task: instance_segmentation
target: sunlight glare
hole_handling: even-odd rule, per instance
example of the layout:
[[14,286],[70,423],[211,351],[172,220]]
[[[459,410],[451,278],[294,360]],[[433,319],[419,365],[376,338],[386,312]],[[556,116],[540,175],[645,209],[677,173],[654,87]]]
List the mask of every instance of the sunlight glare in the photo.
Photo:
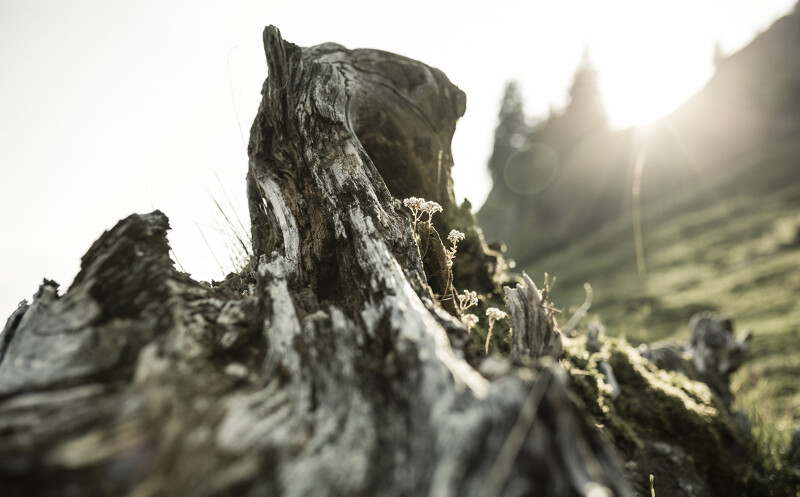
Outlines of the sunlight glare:
[[687,64],[677,64],[671,68],[664,66],[659,67],[655,61],[639,60],[634,64],[622,57],[606,60],[600,67],[600,87],[611,125],[618,128],[649,123],[670,113],[697,91],[710,76],[711,68],[707,66],[692,67]]
[[[679,9],[646,7],[628,2],[618,2],[625,7],[622,11],[606,9],[595,12],[604,17],[603,29],[590,33],[587,41],[591,55],[599,74],[599,83],[611,124],[618,128],[646,123],[667,115],[703,86],[713,72],[713,35],[702,29],[690,29],[697,21]],[[707,52],[707,57],[698,57],[697,53]],[[674,29],[680,25],[684,30],[679,33]]]

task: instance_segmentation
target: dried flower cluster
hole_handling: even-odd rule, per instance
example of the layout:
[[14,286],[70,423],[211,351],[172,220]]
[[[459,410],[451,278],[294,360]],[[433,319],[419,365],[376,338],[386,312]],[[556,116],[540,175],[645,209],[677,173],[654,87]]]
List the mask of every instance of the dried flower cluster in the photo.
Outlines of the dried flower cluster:
[[486,310],[486,315],[488,318],[489,323],[487,336],[485,344],[485,353],[488,354],[489,342],[492,334],[493,326],[495,322],[506,318],[508,314],[495,307],[491,307]]
[[450,232],[447,238],[451,243],[452,247],[446,250],[445,256],[446,260],[446,264],[448,268],[451,268],[453,264],[453,260],[455,257],[458,242],[465,239],[465,234],[457,230],[453,229]]
[[459,303],[459,310],[460,314],[464,314],[466,310],[478,304],[477,293],[473,291],[463,290],[465,291],[457,296]]
[[424,213],[429,215],[425,222],[431,223],[432,215],[439,212],[442,212],[443,209],[441,205],[434,201],[427,201],[421,198],[415,197],[410,197],[403,200],[404,205],[410,209],[414,216],[414,227],[415,231],[417,222],[423,220]]
[[465,234],[457,230],[453,229],[454,230],[451,230],[447,237],[450,242],[455,246],[458,242],[464,240],[465,238]]
[[[415,197],[410,197],[403,200],[403,204],[410,209],[414,217],[413,226],[415,233],[418,221],[425,222],[430,225],[433,215],[444,210],[437,202]],[[463,294],[457,295],[460,318],[470,334],[474,326],[478,324],[480,318],[474,314],[467,314],[466,311],[470,308],[478,305],[477,292],[464,290]],[[465,240],[465,233],[452,228],[446,239],[452,244],[450,248],[445,249],[446,268],[451,269],[457,251],[458,243]],[[507,313],[493,307],[486,310],[486,315],[488,319],[488,333],[485,347],[487,355],[489,342],[495,321],[507,318]],[[452,287],[452,275],[449,275],[448,290]]]
[[491,307],[486,310],[486,315],[489,319],[491,325],[494,321],[501,320],[507,317],[507,313],[495,307]]
[[466,326],[468,333],[471,333],[471,328],[476,325],[479,321],[478,315],[473,314],[462,314],[461,319],[462,323]]

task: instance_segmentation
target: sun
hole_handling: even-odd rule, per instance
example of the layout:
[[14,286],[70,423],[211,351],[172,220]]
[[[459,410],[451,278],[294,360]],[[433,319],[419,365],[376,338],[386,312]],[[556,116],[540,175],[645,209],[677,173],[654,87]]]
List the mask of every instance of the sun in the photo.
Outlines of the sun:
[[599,84],[612,126],[620,128],[651,122],[670,113],[700,89],[713,73],[714,38],[696,35],[676,36],[669,23],[635,24],[608,18],[608,28],[588,42],[591,55],[599,76]]
[[669,114],[698,90],[705,78],[702,70],[696,75],[653,68],[647,69],[640,67],[634,68],[620,67],[600,69],[600,86],[610,123],[613,127],[622,128],[650,123]]

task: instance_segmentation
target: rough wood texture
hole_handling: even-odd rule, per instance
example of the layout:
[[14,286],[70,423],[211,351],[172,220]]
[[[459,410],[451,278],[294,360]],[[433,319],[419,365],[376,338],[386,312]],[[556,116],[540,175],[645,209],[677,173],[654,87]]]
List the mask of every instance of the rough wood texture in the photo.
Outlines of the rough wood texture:
[[642,355],[662,369],[678,372],[692,379],[705,383],[721,397],[728,406],[734,398],[730,391],[730,376],[743,364],[751,337],[750,332],[745,332],[734,338],[732,320],[711,312],[696,313],[690,321],[691,336],[686,344],[681,345],[671,344],[640,347]]
[[450,139],[466,97],[438,70],[393,54],[371,50],[348,50],[332,43],[305,49],[284,41],[273,26],[263,32],[270,73],[251,135],[248,183],[256,268],[237,277],[237,289],[199,283],[176,271],[168,257],[167,218],[159,212],[128,217],[93,244],[71,289],[60,297],[54,283],[45,281],[33,302],[11,315],[0,342],[0,485],[3,495],[194,495],[362,495],[367,496],[630,495],[613,450],[599,436],[568,393],[565,373],[551,361],[527,367],[509,365],[490,381],[468,365],[450,345],[448,335],[467,331],[435,302],[414,239],[408,213],[396,197],[415,195],[435,200],[452,210]]
[[512,349],[512,356],[516,359],[522,357],[537,359],[543,357],[548,357],[556,359],[560,356],[562,349],[561,335],[557,328],[552,309],[546,306],[545,298],[528,275],[523,273],[524,283],[517,284],[515,288],[505,287],[506,301],[513,324]]

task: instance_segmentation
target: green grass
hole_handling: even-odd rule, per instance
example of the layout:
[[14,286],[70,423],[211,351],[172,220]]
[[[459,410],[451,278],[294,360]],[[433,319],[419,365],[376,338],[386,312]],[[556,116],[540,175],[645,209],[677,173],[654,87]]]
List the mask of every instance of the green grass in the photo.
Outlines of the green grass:
[[785,181],[778,186],[750,188],[750,193],[732,194],[723,200],[702,202],[702,192],[697,192],[693,202],[661,209],[652,205],[643,220],[646,275],[638,275],[631,222],[628,218],[569,244],[565,248],[523,268],[537,278],[545,271],[557,277],[551,298],[555,305],[569,310],[583,303],[583,282],[589,282],[595,291],[594,305],[589,312],[605,324],[610,335],[623,335],[633,343],[684,339],[688,334],[688,321],[696,311],[711,310],[733,317],[737,331],[751,329],[754,335],[748,361],[733,377],[732,389],[736,396],[736,405],[754,418],[754,433],[766,452],[777,453],[788,445],[792,430],[800,418],[800,324],[800,248],[797,244],[800,226],[800,182]]

